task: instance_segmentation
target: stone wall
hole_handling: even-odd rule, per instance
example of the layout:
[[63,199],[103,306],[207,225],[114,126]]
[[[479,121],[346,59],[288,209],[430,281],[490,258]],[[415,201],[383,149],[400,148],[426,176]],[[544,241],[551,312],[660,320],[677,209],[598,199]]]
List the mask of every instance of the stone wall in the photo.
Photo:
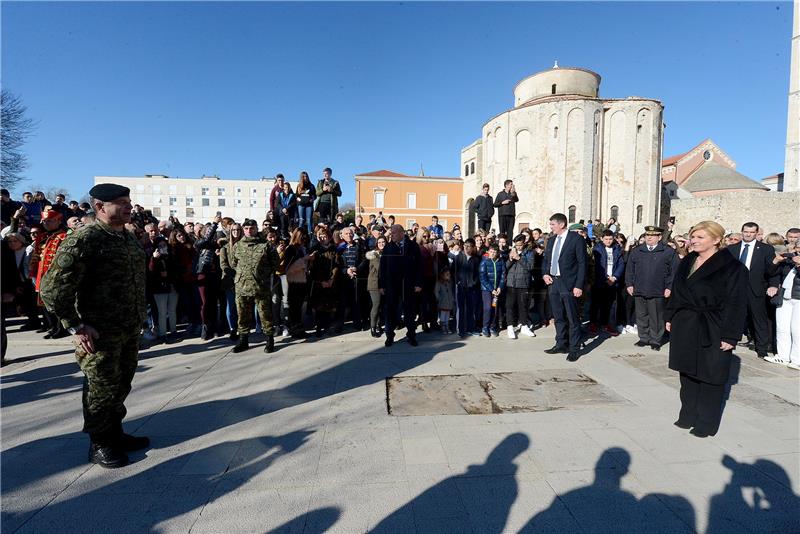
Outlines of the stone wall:
[[744,222],[753,221],[759,224],[766,233],[777,232],[784,236],[786,230],[791,227],[800,227],[800,192],[780,192],[749,191],[726,193],[704,197],[675,200],[671,201],[670,212],[675,218],[675,233],[686,233],[692,225],[703,220],[712,220],[718,222],[729,232],[738,232]]

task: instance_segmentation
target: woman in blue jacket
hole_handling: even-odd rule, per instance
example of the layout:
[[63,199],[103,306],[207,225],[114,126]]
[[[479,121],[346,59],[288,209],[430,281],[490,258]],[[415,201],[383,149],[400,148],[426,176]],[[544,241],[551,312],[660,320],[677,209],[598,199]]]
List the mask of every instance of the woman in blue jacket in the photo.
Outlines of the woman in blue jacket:
[[594,259],[594,273],[590,309],[590,334],[596,334],[601,327],[611,336],[616,336],[620,334],[609,320],[612,306],[616,299],[617,290],[625,270],[625,265],[622,248],[615,242],[614,235],[611,231],[607,230],[602,233],[601,239],[593,248],[592,252]]

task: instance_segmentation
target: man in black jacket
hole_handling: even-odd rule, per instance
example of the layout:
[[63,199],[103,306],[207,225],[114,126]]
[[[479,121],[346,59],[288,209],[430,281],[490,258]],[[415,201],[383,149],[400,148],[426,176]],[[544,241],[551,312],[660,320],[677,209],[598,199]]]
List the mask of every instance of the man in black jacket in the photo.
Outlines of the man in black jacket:
[[635,345],[640,347],[649,346],[654,350],[659,351],[665,334],[665,322],[664,318],[666,299],[670,297],[672,284],[678,263],[677,255],[673,249],[661,243],[662,229],[654,226],[645,226],[645,243],[631,250],[626,266],[625,279],[628,294],[634,297],[637,328],[639,339]]
[[498,208],[499,220],[499,234],[512,235],[514,222],[516,213],[515,210],[515,203],[519,200],[512,180],[508,179],[504,181],[504,190],[497,194],[493,205]]
[[768,315],[768,299],[774,296],[777,292],[780,282],[778,270],[774,264],[775,250],[771,245],[755,240],[760,226],[753,222],[747,222],[742,227],[742,242],[731,246],[727,249],[746,266],[749,272],[747,298],[747,321],[746,325],[755,343],[755,349],[759,358],[766,358],[771,339],[771,330]]
[[494,214],[494,203],[491,195],[489,195],[489,191],[490,187],[488,183],[484,183],[482,187],[482,193],[474,200],[472,208],[475,211],[479,230],[489,231],[491,226],[491,221]]
[[556,345],[544,351],[549,354],[568,353],[567,361],[577,361],[580,355],[582,333],[578,309],[578,300],[582,295],[586,275],[587,253],[584,239],[576,233],[567,231],[567,218],[564,214],[556,213],[550,219],[551,235],[547,242],[543,263],[544,282],[548,287],[548,295],[556,326]]
[[386,336],[385,347],[393,345],[395,326],[399,321],[398,313],[402,304],[404,321],[407,331],[406,335],[411,346],[417,346],[415,327],[416,302],[417,294],[421,292],[421,269],[420,250],[417,242],[407,238],[403,226],[396,224],[391,227],[391,240],[385,247],[380,259],[379,284],[379,289],[385,300],[384,307]]

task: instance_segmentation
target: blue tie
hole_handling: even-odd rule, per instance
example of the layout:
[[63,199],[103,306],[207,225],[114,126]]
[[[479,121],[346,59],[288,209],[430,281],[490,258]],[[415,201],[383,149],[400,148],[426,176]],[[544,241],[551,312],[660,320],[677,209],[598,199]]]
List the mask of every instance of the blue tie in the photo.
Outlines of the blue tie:
[[746,262],[748,254],[749,244],[744,244],[740,258],[739,258],[741,263],[746,265]]
[[554,276],[558,275],[558,263],[560,252],[561,240],[561,236],[558,236],[554,245],[552,257],[551,259],[550,274]]

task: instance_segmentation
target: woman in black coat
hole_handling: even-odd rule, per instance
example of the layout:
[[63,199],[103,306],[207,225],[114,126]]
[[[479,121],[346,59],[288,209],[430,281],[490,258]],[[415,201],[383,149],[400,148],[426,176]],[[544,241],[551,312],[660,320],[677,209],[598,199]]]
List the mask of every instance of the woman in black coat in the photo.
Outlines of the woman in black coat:
[[723,247],[724,229],[716,222],[706,221],[694,226],[690,234],[693,250],[680,263],[673,282],[672,293],[666,309],[666,327],[670,334],[669,368],[680,372],[680,388],[681,410],[675,425],[684,428],[692,428],[692,434],[701,438],[716,434],[720,423],[725,384],[728,380],[732,359],[732,350],[741,336],[746,314],[747,269]]

